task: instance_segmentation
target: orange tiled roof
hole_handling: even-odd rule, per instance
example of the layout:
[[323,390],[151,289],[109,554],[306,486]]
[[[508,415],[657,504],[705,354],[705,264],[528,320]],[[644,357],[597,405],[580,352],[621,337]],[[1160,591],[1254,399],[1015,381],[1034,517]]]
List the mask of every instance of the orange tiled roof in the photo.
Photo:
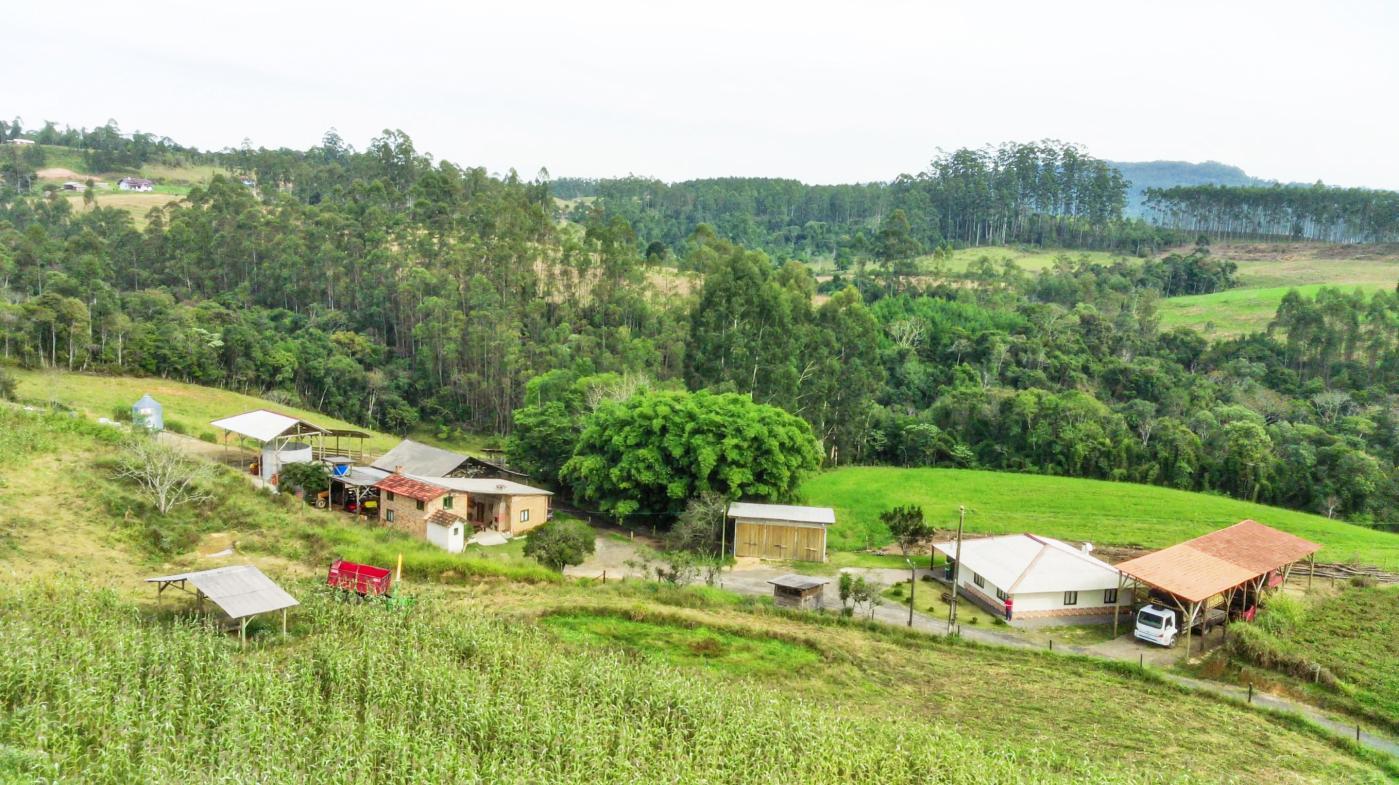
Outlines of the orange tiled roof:
[[1122,573],[1192,602],[1197,602],[1302,559],[1320,549],[1320,545],[1250,520],[1244,520],[1234,525],[1138,558],[1115,565]]
[[448,489],[440,486],[396,474],[390,474],[373,486],[384,491],[390,492],[420,501],[430,501],[447,493]]
[[448,511],[439,509],[433,512],[427,519],[428,523],[437,525],[446,528],[450,528],[455,524],[463,522],[465,519],[461,516]]

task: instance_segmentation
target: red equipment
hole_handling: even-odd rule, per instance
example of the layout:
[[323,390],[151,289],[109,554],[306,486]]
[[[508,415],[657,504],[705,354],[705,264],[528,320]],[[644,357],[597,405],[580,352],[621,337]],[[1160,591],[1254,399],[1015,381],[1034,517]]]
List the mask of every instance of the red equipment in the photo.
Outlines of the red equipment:
[[326,583],[330,586],[352,591],[362,595],[382,595],[388,593],[392,582],[391,570],[337,559],[330,567]]

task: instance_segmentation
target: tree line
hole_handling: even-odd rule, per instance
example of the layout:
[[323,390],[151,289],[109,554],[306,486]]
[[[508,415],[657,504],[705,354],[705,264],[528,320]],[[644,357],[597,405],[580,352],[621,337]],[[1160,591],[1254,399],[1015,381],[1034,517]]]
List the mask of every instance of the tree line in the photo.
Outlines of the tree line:
[[794,180],[761,178],[717,178],[671,183],[636,177],[597,180],[559,179],[550,184],[555,196],[570,200],[573,219],[585,222],[593,212],[627,220],[646,246],[683,255],[685,242],[702,224],[727,240],[783,258],[833,258],[841,267],[875,252],[882,226],[895,211],[902,211],[908,221],[910,237],[922,252],[946,245],[975,246],[1021,243],[1061,247],[1115,249],[1136,255],[1154,251],[1175,240],[1175,234],[1123,216],[1128,183],[1112,164],[1092,157],[1075,145],[1047,141],[960,150],[938,155],[924,171],[882,183],[838,185],[806,185]]
[[[798,418],[820,462],[964,466],[1135,481],[1217,492],[1375,523],[1395,521],[1399,450],[1393,401],[1399,388],[1399,293],[1361,295],[1331,290],[1286,298],[1268,332],[1212,343],[1194,332],[1159,330],[1155,307],[1162,296],[1213,291],[1233,285],[1233,265],[1211,256],[1207,243],[1157,259],[1096,263],[1066,255],[1040,273],[997,259],[994,248],[963,272],[939,268],[910,276],[902,263],[921,246],[912,214],[893,207],[871,238],[870,261],[820,285],[808,266],[729,240],[702,224],[663,255],[623,217],[591,209],[580,223],[559,220],[549,183],[432,161],[401,132],[386,132],[358,151],[331,133],[311,150],[246,150],[241,165],[257,173],[255,189],[224,175],[135,222],[126,211],[4,191],[0,207],[0,357],[26,365],[164,376],[239,390],[330,412],[358,423],[400,433],[422,426],[508,435],[545,478],[595,488],[598,503],[617,504],[592,462],[569,460],[595,413],[633,399],[673,409],[662,394],[704,391],[729,407],[732,395]],[[794,450],[789,421],[742,414]],[[679,292],[658,290],[657,280],[685,282]]]
[[1399,192],[1359,188],[1329,187],[1319,183],[1309,187],[1279,185],[1259,186],[1199,185],[1147,190],[1146,205],[1150,219],[1159,225],[1195,234],[1203,233],[1226,239],[1277,239],[1310,240],[1338,243],[1375,243],[1399,241]]

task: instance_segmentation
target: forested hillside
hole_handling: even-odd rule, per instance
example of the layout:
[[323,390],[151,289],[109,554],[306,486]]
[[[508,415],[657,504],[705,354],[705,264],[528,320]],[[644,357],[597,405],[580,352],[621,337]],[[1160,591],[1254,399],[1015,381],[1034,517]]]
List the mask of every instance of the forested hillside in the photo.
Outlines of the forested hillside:
[[1237,186],[1269,185],[1269,182],[1246,174],[1241,168],[1214,161],[1195,163],[1180,161],[1149,161],[1145,162],[1110,162],[1130,184],[1125,211],[1128,216],[1139,218],[1148,217],[1145,204],[1147,191],[1151,189],[1163,189],[1181,186],[1214,185]]
[[[1233,285],[1235,269],[1207,247],[1110,263],[1064,258],[1035,275],[987,257],[960,271],[917,261],[931,239],[983,242],[1045,237],[1110,243],[1123,193],[1123,182],[1107,164],[1073,157],[1075,178],[1057,178],[1070,148],[1034,147],[1013,168],[983,168],[1015,151],[949,155],[928,173],[893,186],[908,200],[884,213],[867,246],[850,246],[847,271],[818,283],[808,267],[726,239],[706,224],[658,249],[622,214],[588,208],[561,222],[549,185],[431,160],[401,132],[387,132],[359,152],[332,134],[311,150],[243,150],[220,155],[228,168],[255,173],[255,189],[223,175],[149,215],[140,229],[125,211],[4,189],[0,204],[0,357],[26,365],[158,375],[256,393],[396,433],[418,425],[508,435],[521,421],[565,448],[599,395],[617,397],[654,386],[739,392],[797,415],[810,425],[828,465],[858,462],[975,467],[1133,481],[1216,492],[1369,523],[1395,522],[1399,452],[1399,293],[1389,289],[1367,296],[1335,290],[1286,298],[1268,332],[1211,343],[1193,330],[1160,331],[1156,306],[1161,297],[1215,292]],[[993,204],[963,195],[991,184],[1014,188]]]
[[1357,188],[1328,187],[1318,183],[1310,187],[1284,186],[1228,186],[1206,185],[1150,189],[1145,193],[1148,215],[1154,223],[1187,232],[1229,238],[1282,238],[1342,243],[1374,243],[1399,242],[1399,192]]

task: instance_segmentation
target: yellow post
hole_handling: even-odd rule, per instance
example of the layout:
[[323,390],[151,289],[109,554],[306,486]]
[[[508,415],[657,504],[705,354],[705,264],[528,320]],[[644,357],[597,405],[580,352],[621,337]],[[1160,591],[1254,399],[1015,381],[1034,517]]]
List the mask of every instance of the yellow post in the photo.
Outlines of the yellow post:
[[402,556],[400,552],[397,558],[397,566],[395,576],[395,584],[401,582],[402,564]]

